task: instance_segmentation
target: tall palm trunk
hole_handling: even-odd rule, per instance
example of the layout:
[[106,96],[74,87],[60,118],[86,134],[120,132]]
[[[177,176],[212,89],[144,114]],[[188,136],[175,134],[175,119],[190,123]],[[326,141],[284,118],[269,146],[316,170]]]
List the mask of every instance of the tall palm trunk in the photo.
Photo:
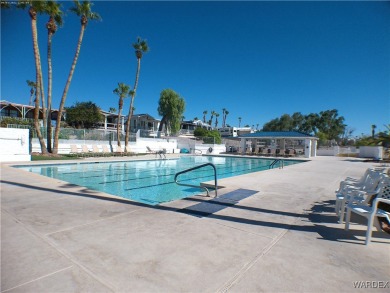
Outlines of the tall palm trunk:
[[[52,43],[52,39],[53,33],[50,29],[48,32],[48,46],[47,50],[48,66],[48,85],[47,106],[47,148],[49,153],[53,152],[52,151],[52,142],[51,138],[52,134],[51,113],[52,95],[52,59],[51,55]],[[50,18],[49,22],[54,22],[54,18]]]
[[36,79],[37,87],[36,92],[37,90],[36,96],[34,114],[34,125],[41,148],[41,154],[47,154],[47,149],[40,129],[39,118],[39,97],[41,96],[42,86],[41,81],[42,79],[40,67],[40,57],[38,43],[38,37],[36,21],[36,13],[34,9],[30,8],[29,12],[31,17],[32,34],[33,42],[33,47],[35,60],[36,72]]
[[120,124],[122,110],[123,106],[123,98],[120,97],[119,104],[118,116],[117,127],[117,143],[119,147],[121,147],[121,143],[120,128],[121,122]]
[[59,135],[61,118],[69,88],[73,75],[77,62],[82,42],[86,24],[82,24],[78,42],[75,54],[71,68],[64,91],[62,96],[58,113],[55,131],[54,137],[53,148],[53,153],[56,154],[58,153]]
[[47,125],[46,105],[46,103],[44,91],[44,87],[42,69],[40,55],[41,54],[38,54],[38,58],[40,74],[40,81],[39,81],[41,89],[40,95],[41,97],[42,115],[43,124],[44,126]]
[[137,67],[135,83],[133,89],[133,91],[131,95],[131,100],[128,117],[126,124],[125,144],[125,147],[129,146],[128,145],[130,133],[130,127],[132,115],[132,111],[137,88],[138,84],[140,70],[141,58],[137,58]]

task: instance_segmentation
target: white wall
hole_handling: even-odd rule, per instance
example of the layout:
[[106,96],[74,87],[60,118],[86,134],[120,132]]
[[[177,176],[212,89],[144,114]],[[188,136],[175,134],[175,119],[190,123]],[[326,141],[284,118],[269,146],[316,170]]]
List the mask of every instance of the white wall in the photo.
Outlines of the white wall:
[[[202,151],[202,154],[218,154],[226,151],[226,148],[224,144],[197,144],[192,147],[194,148],[189,147],[188,143],[178,143],[177,139],[157,138],[138,138],[136,142],[129,142],[129,147],[131,152],[136,153],[148,153],[147,146],[153,151],[157,151],[165,149],[169,153],[180,153],[181,148],[186,148],[190,150],[198,149]],[[102,145],[107,145],[110,149],[110,142],[108,141],[77,140],[60,140],[58,154],[69,154],[71,149],[70,150],[70,145],[76,145],[81,153],[81,146],[85,144],[90,149],[88,150],[92,151],[92,145],[97,145],[99,150],[102,151]],[[40,152],[40,145],[38,139],[33,139],[32,144],[32,152]],[[117,146],[116,142],[112,142],[113,151],[115,151]],[[121,142],[122,148],[124,150],[124,142]],[[212,148],[212,152],[210,152],[210,148]]]
[[29,130],[27,129],[3,128],[0,128],[0,162],[27,161],[31,161],[31,157],[29,154]]
[[383,159],[383,147],[381,146],[363,146],[361,147],[360,148],[359,157],[362,158],[370,158],[379,159]]

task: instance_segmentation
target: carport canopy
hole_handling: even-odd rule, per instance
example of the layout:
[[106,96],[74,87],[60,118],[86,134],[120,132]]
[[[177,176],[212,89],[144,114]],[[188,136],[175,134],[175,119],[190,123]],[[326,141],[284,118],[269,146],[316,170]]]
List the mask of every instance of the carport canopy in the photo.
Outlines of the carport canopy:
[[243,154],[246,152],[247,148],[252,148],[252,150],[256,151],[260,148],[281,149],[285,150],[288,149],[293,149],[300,153],[304,154],[307,158],[316,156],[316,151],[318,138],[309,134],[301,132],[295,131],[272,131],[270,132],[259,132],[247,134],[239,136],[240,142],[240,148],[239,152]]

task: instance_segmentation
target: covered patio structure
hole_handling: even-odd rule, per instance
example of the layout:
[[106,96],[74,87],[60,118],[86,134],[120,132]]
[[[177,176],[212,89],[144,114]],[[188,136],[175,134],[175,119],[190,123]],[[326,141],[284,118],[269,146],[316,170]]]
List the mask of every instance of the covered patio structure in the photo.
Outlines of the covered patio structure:
[[259,154],[282,155],[286,154],[293,155],[303,155],[307,158],[314,157],[316,156],[316,151],[318,138],[308,134],[296,131],[274,131],[272,132],[259,132],[242,135],[240,137],[240,147],[239,152],[242,154]]

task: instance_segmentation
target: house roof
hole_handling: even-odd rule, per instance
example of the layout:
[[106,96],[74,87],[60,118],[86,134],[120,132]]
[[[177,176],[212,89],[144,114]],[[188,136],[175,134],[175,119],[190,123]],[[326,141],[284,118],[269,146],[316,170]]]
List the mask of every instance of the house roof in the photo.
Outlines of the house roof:
[[259,132],[241,135],[238,137],[243,138],[291,138],[302,139],[306,138],[317,139],[316,137],[306,133],[295,131],[271,131],[267,132]]

